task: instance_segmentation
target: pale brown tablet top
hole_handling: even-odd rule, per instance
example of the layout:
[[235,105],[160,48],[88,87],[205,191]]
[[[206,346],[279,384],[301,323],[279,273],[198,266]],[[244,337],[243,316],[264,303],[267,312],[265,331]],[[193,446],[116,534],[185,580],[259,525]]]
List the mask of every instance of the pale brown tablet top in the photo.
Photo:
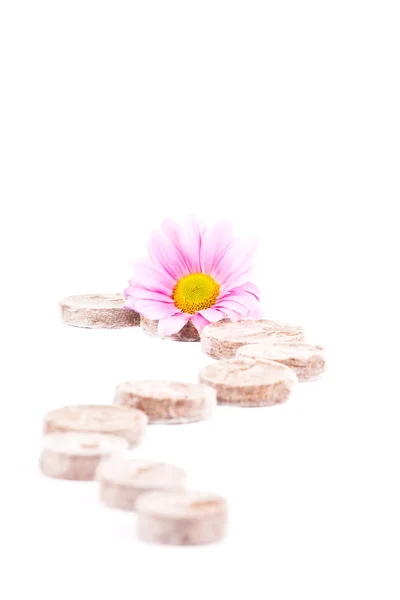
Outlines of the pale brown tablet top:
[[216,358],[229,358],[234,356],[238,348],[242,345],[264,341],[285,340],[302,340],[304,336],[303,328],[299,326],[268,320],[244,320],[235,322],[223,321],[208,325],[204,328],[201,336],[202,348],[204,352]]
[[105,309],[122,308],[124,307],[125,299],[124,295],[120,293],[116,293],[112,294],[86,294],[70,296],[64,298],[59,302],[64,306],[75,309],[85,308],[96,309],[100,310]]
[[238,349],[236,355],[238,359],[251,359],[257,362],[263,362],[272,360],[277,361],[293,369],[296,373],[300,381],[307,381],[318,378],[325,370],[326,366],[325,353],[324,349],[320,346],[313,345],[302,342],[281,342],[273,341],[242,346]]
[[52,433],[44,436],[43,441],[43,451],[49,451],[55,454],[74,457],[94,457],[111,454],[115,452],[124,452],[129,446],[128,442],[124,439],[114,435],[91,433],[66,432],[64,433]]
[[216,397],[215,390],[203,384],[160,380],[133,380],[117,385],[114,403],[121,406],[137,407],[148,415],[150,422],[186,422],[204,419],[210,416],[216,404]]
[[282,364],[272,361],[262,364],[232,359],[232,360],[222,360],[204,367],[200,372],[200,377],[201,381],[213,385],[225,385],[231,387],[251,387],[272,385],[281,381],[291,381],[295,382],[297,379],[293,370]]
[[175,491],[177,492],[163,491],[158,491],[146,493],[140,496],[136,504],[137,513],[155,517],[168,518],[176,520],[187,519],[199,519],[206,518],[213,515],[223,515],[227,510],[227,504],[225,499],[212,493],[189,490]]
[[150,397],[155,400],[161,400],[168,399],[172,401],[189,400],[193,402],[202,401],[205,397],[209,397],[213,395],[209,388],[201,384],[163,380],[131,380],[133,381],[123,383],[118,386],[120,390],[124,389],[129,392],[138,396],[146,397]]
[[61,317],[64,323],[71,326],[86,328],[107,328],[109,329],[136,326],[140,325],[140,317],[137,312],[124,307],[125,301],[124,295],[119,293],[113,294],[85,294],[66,297],[60,300]]
[[131,443],[135,443],[141,436],[145,429],[148,422],[148,416],[138,409],[126,407],[101,405],[72,405],[53,410],[45,414],[43,421],[43,432],[46,433],[67,431],[107,433],[124,437]]
[[125,456],[116,456],[103,460],[100,464],[97,471],[97,479],[102,479],[118,485],[137,488],[149,489],[154,488],[174,487],[178,485],[183,485],[186,478],[186,474],[184,470],[169,464],[141,459],[129,458]]

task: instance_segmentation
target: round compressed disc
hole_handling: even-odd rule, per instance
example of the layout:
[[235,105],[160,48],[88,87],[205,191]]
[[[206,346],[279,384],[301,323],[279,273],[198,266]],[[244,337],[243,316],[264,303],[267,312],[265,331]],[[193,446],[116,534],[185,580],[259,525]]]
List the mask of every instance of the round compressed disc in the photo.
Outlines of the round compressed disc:
[[66,432],[70,431],[81,432],[107,433],[125,438],[132,445],[140,443],[148,422],[148,417],[143,412],[133,408],[115,406],[93,405],[73,405],[56,409],[45,414],[43,421],[43,433],[47,434],[55,432]]
[[322,347],[299,342],[271,342],[246,345],[239,348],[236,355],[238,359],[242,358],[251,359],[260,363],[272,360],[283,364],[293,369],[298,377],[299,381],[309,381],[318,379],[326,369],[326,362],[324,354],[324,350]]
[[227,504],[225,499],[210,493],[185,490],[177,492],[170,492],[160,491],[142,494],[136,502],[136,510],[138,514],[137,527],[138,537],[146,542],[173,545],[192,545],[205,544],[219,541],[226,535],[227,525]]
[[125,298],[123,294],[115,293],[117,294],[89,294],[65,297],[60,301],[61,317],[63,322],[67,325],[84,328],[110,328],[108,329],[139,326],[140,322],[140,317],[138,313],[130,309],[124,308]]
[[170,381],[145,381],[139,380],[122,383],[117,386],[114,400],[114,404],[137,408],[146,413],[151,423],[187,423],[206,419],[210,417],[216,404],[216,395],[215,390],[205,385],[199,384]]
[[267,341],[281,340],[292,341],[299,341],[303,340],[304,334],[302,327],[287,324],[269,320],[245,320],[236,322],[226,321],[221,321],[207,326],[203,329],[201,337],[202,348],[205,353],[217,359],[228,358],[234,357],[238,348],[243,345]]
[[[191,321],[188,321],[180,331],[170,336],[166,336],[161,338],[175,341],[196,342],[200,342],[200,336],[197,330]],[[142,316],[140,321],[141,327],[146,334],[156,337],[159,337],[158,332],[158,321],[154,320],[148,319]]]
[[205,367],[200,371],[199,376],[200,381],[214,387],[217,393],[217,403],[226,404],[247,407],[268,406],[284,402],[288,397],[297,381],[297,377],[293,370],[282,364],[271,361],[258,364],[253,361],[221,360]]
[[44,436],[42,453],[40,460],[40,467],[43,474],[49,477],[72,480],[93,480],[101,458],[125,451],[129,446],[128,442],[120,437],[106,434],[66,432],[67,433],[52,433]]
[[105,504],[112,508],[132,511],[140,494],[150,491],[165,489],[179,489],[185,486],[186,474],[181,468],[166,464],[152,461],[116,456],[101,462],[97,470],[96,478],[99,482],[100,492],[100,497]]

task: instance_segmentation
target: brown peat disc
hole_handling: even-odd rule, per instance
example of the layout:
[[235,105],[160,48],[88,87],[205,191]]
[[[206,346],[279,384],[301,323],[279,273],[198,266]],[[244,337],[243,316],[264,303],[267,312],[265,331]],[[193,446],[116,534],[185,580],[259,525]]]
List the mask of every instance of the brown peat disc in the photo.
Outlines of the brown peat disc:
[[123,294],[115,293],[117,294],[89,294],[65,297],[60,301],[61,317],[63,322],[68,325],[83,328],[107,328],[109,329],[139,326],[140,322],[140,317],[138,313],[130,309],[124,308],[125,298]]
[[[197,330],[190,320],[184,326],[180,331],[170,336],[165,336],[161,339],[166,339],[175,341],[194,342],[200,342],[200,336]],[[142,316],[140,321],[141,327],[146,334],[156,337],[160,337],[158,334],[158,321],[154,320],[148,319]]]
[[177,490],[184,487],[186,479],[186,473],[181,469],[171,465],[157,462],[120,456],[115,456],[100,462],[95,478],[99,481],[100,499],[109,507],[132,511],[140,494],[151,491],[164,489]]
[[227,321],[221,321],[207,326],[203,329],[201,337],[202,349],[205,353],[216,359],[230,358],[234,357],[238,348],[243,345],[258,342],[279,340],[294,341],[302,341],[304,336],[303,328],[299,326],[295,326],[270,320],[244,320],[235,322]]
[[213,363],[200,370],[199,377],[201,382],[214,387],[217,393],[217,403],[222,404],[227,404],[246,407],[268,406],[284,402],[287,398],[297,381],[297,377],[293,370],[286,366],[272,361],[259,364],[252,361],[230,359]]
[[283,364],[293,369],[301,382],[316,380],[323,374],[326,368],[326,362],[324,354],[324,350],[322,347],[300,342],[270,342],[266,343],[262,343],[246,345],[239,348],[236,355],[239,359],[244,358],[251,359],[257,362],[261,363],[272,360]]
[[122,437],[128,441],[130,445],[136,445],[141,441],[148,422],[148,417],[141,411],[131,408],[114,406],[96,405],[73,405],[56,409],[45,414],[43,421],[43,431],[44,435],[55,432],[69,432],[67,431],[102,433],[110,434]]
[[93,480],[98,466],[102,458],[125,451],[129,446],[128,442],[120,437],[106,434],[66,432],[68,433],[54,433],[44,436],[42,452],[40,460],[40,467],[43,474],[49,477],[72,480]]
[[138,514],[137,527],[138,537],[147,542],[171,545],[196,545],[216,542],[225,537],[227,528],[227,503],[225,499],[210,493],[187,490],[176,492],[157,491],[144,494],[139,497],[135,507]]
[[146,413],[151,423],[186,423],[203,420],[210,417],[216,404],[216,397],[215,390],[205,385],[193,383],[185,383],[172,381],[142,380],[124,382],[117,386],[114,401],[117,405],[137,408]]

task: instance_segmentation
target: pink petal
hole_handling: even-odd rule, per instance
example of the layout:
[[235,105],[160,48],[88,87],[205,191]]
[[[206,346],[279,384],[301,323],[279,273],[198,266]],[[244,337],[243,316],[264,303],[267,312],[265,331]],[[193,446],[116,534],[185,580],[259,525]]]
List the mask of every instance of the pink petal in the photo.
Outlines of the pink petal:
[[167,317],[160,320],[158,324],[158,334],[162,337],[171,335],[181,330],[186,323],[192,316],[183,312]]
[[124,308],[129,308],[127,309],[135,310],[135,305],[136,299],[131,297],[127,297],[124,306]]
[[233,321],[237,321],[241,316],[235,311],[231,309],[224,307],[219,309],[223,312],[226,317]]
[[182,255],[180,243],[181,229],[181,225],[172,219],[168,218],[162,222],[161,227],[161,231],[166,235],[177,250]]
[[[231,308],[247,318],[260,318],[262,317],[252,315],[261,315],[262,313],[258,296],[259,292],[257,287],[253,284],[249,282],[245,284],[230,291],[231,292],[221,295],[214,307],[223,310],[227,308]],[[247,309],[247,314],[246,314],[243,309]],[[242,311],[238,308],[243,307]]]
[[252,310],[248,316],[249,319],[262,319],[264,315],[263,312],[261,305],[259,305],[253,310]]
[[134,305],[134,309],[141,314],[147,318],[152,319],[162,319],[170,316],[176,314],[178,310],[174,304],[148,300],[142,300],[140,299],[135,301]]
[[242,292],[246,292],[250,293],[256,297],[258,300],[260,297],[260,292],[258,287],[249,281],[245,283],[230,290],[230,293]]
[[216,304],[216,308],[220,302],[233,301],[241,305],[249,310],[251,310],[259,305],[259,300],[252,294],[240,292],[232,292],[227,294],[220,298]]
[[212,227],[207,229],[204,233],[202,240],[200,253],[201,267],[202,272],[212,275],[215,273],[217,267],[230,246],[233,244],[233,237],[231,225],[229,221],[220,221]]
[[201,237],[201,229],[198,222],[194,216],[190,216],[187,220],[183,229],[182,229],[180,241],[180,246],[182,250],[184,260],[190,272],[195,273],[201,272],[200,259]]
[[151,233],[148,244],[148,250],[150,258],[161,268],[167,272],[175,281],[179,279],[183,276],[189,273],[187,266],[180,253],[171,241],[162,231],[160,231]]
[[172,297],[161,292],[155,292],[143,287],[135,285],[137,286],[131,286],[126,289],[130,291],[128,295],[136,299],[157,300],[161,302],[173,303],[173,299]]
[[193,324],[196,328],[200,335],[205,326],[211,323],[206,319],[199,313],[197,313],[192,316],[191,320]]
[[126,298],[132,297],[134,295],[133,293],[134,287],[130,285],[124,290],[124,294]]
[[247,272],[251,269],[252,265],[253,256],[255,252],[257,244],[256,240],[253,239],[245,241],[240,240],[235,242],[228,250],[215,271],[215,279],[222,285],[227,285],[234,279],[243,273]]
[[231,300],[223,299],[225,300],[218,301],[215,306],[215,308],[218,308],[222,310],[229,309],[230,309],[242,316],[246,316],[248,314],[249,310],[249,309],[245,307],[241,304],[237,302]]
[[164,270],[153,264],[149,259],[144,260],[136,261],[134,265],[134,282],[140,282],[141,287],[142,286],[152,290],[162,292],[170,296],[177,281]]
[[225,318],[225,316],[220,310],[213,308],[203,310],[199,311],[199,315],[200,314],[210,322],[212,323],[217,322]]
[[227,278],[225,282],[220,287],[220,295],[224,295],[229,292],[233,289],[239,288],[247,282],[250,274],[251,266],[250,268],[240,273],[236,273],[231,277]]

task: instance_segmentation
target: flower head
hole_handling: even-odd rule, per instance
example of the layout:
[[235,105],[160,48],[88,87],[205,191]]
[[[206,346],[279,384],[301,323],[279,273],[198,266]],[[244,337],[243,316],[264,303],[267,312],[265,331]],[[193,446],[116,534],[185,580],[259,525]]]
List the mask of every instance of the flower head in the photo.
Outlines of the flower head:
[[205,228],[193,217],[189,217],[184,227],[170,219],[165,220],[159,230],[151,235],[148,245],[149,258],[134,263],[134,276],[125,292],[127,308],[134,309],[146,318],[158,320],[158,331],[161,336],[167,336],[178,332],[190,320],[200,333],[205,325],[227,318],[234,320],[249,318],[259,318],[261,314],[258,288],[248,280],[256,245],[253,241],[244,242],[234,238],[230,222],[222,221],[209,228]]

